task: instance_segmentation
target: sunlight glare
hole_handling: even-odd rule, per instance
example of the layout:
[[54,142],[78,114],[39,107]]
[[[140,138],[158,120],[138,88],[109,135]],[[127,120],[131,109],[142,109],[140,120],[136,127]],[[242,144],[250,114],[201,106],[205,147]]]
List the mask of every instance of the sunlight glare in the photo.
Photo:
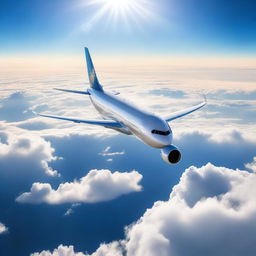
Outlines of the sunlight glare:
[[134,0],[105,0],[104,2],[108,5],[109,5],[110,8],[112,8],[117,11],[120,10],[126,9],[128,8],[132,8],[130,7],[134,6],[135,2]]
[[84,27],[87,32],[96,24],[104,18],[104,26],[110,25],[114,25],[122,23],[127,27],[129,26],[129,23],[134,23],[138,25],[142,20],[152,20],[155,16],[152,10],[151,0],[88,0],[85,2],[82,0],[84,2],[84,6],[95,6],[99,8],[92,17],[88,20]]

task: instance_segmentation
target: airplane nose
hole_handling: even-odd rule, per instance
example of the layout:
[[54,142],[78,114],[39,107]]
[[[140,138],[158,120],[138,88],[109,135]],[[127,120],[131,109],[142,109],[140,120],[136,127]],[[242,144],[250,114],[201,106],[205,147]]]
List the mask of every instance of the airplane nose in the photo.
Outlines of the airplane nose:
[[167,136],[158,137],[157,139],[159,143],[159,146],[164,147],[168,146],[168,145],[172,144],[172,134],[170,134]]
[[172,133],[170,134],[166,137],[166,142],[168,145],[172,144]]

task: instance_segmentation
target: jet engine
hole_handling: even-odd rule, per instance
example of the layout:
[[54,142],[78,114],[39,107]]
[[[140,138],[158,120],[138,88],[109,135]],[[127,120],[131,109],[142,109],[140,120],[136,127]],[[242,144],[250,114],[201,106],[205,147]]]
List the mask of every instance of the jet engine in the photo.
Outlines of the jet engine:
[[172,145],[170,145],[166,147],[161,149],[161,156],[164,161],[170,164],[175,164],[179,162],[181,158],[181,154],[179,150],[178,150],[176,146]]

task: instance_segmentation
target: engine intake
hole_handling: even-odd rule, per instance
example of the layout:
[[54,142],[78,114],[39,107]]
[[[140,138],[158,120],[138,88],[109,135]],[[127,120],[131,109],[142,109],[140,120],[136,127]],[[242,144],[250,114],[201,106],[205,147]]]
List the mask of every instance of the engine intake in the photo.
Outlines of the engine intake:
[[175,164],[179,162],[181,158],[181,154],[179,150],[178,150],[176,146],[172,145],[170,145],[162,149],[161,150],[161,156],[164,161],[170,164]]

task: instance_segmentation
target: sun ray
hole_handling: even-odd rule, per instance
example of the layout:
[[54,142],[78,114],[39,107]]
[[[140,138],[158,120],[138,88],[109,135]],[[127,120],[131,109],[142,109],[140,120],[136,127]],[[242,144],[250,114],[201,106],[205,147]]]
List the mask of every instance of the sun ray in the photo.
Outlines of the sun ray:
[[111,26],[115,27],[120,25],[129,30],[130,26],[133,24],[135,24],[137,28],[140,28],[141,22],[147,20],[152,20],[155,15],[153,12],[152,4],[151,0],[90,0],[83,3],[83,6],[93,6],[98,7],[98,11],[89,19],[87,21],[82,27],[93,27],[99,21],[104,19],[104,23],[102,23],[104,27]]

